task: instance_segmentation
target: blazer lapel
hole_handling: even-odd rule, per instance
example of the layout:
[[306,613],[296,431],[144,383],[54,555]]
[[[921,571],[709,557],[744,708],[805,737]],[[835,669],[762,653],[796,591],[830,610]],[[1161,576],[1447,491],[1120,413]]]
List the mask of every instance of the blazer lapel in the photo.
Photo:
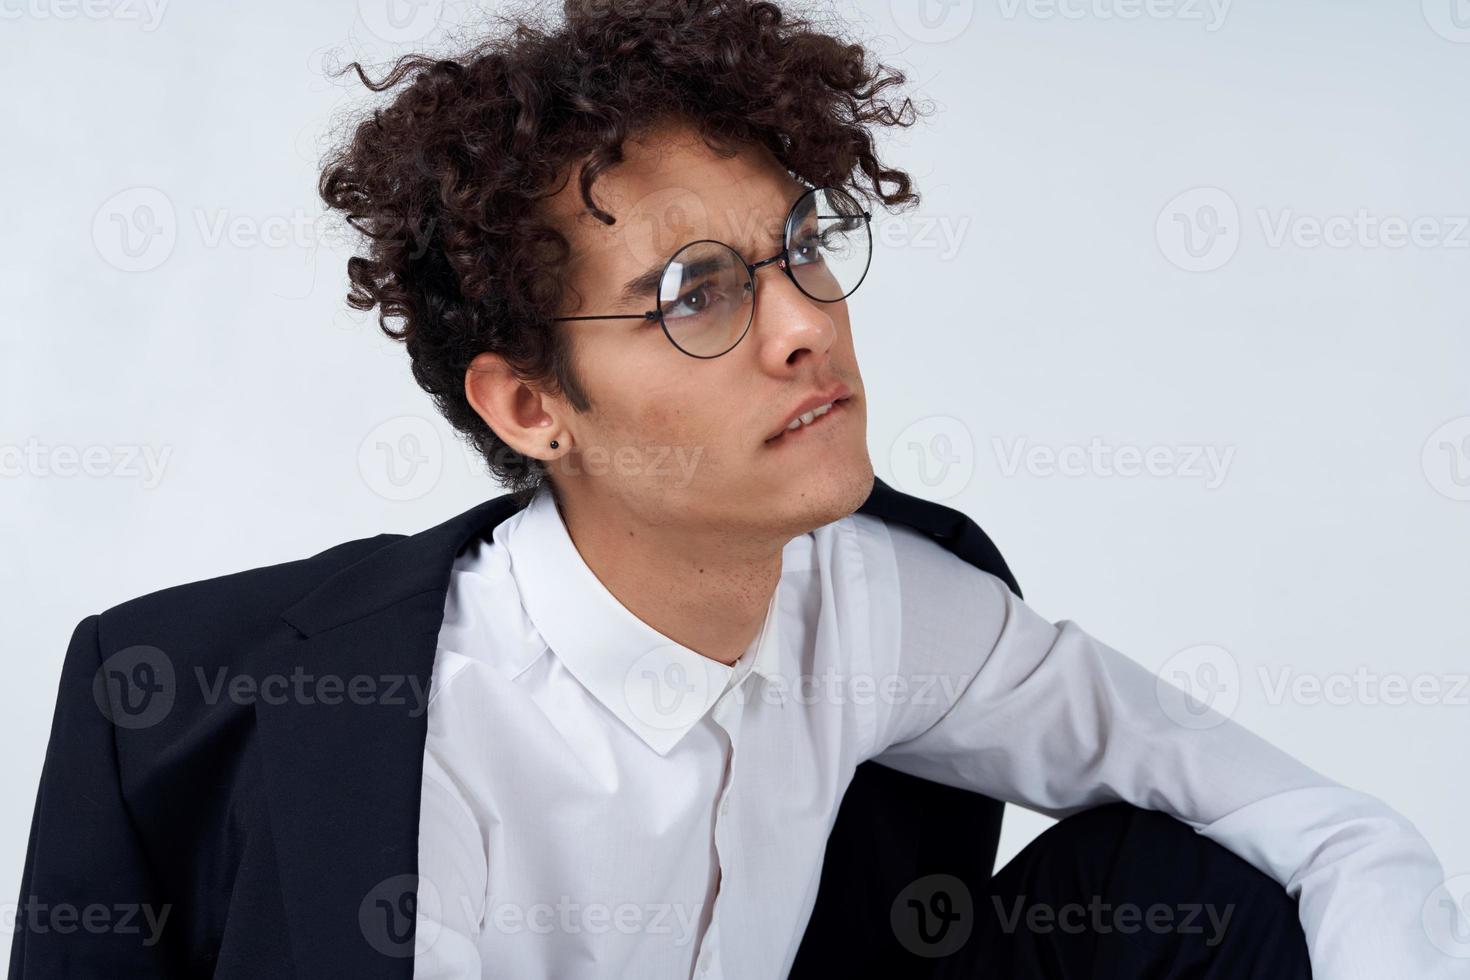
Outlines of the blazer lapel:
[[[268,804],[292,946],[301,976],[412,978],[415,903],[437,901],[431,889],[420,890],[417,878],[417,837],[429,687],[453,560],[465,544],[488,533],[523,506],[506,494],[487,501],[435,527],[408,537],[393,537],[357,562],[339,571],[281,613],[282,631],[260,643],[249,664],[260,691],[255,706]],[[1012,575],[986,534],[960,512],[896,491],[879,479],[859,512],[919,528],[968,560],[997,575],[1019,594]]]
[[292,946],[300,976],[412,977],[415,902],[433,902],[432,890],[417,894],[417,837],[428,692],[452,563],[463,545],[493,528],[521,507],[508,494],[483,503],[427,531],[394,539],[333,576],[281,613],[286,626],[251,659],[260,694],[255,705],[268,804]]

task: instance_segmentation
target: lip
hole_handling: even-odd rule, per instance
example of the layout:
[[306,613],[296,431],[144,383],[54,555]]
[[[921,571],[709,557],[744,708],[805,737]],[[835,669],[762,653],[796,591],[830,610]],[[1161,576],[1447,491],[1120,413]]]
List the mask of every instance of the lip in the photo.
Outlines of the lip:
[[783,434],[792,421],[804,413],[830,402],[834,403],[846,400],[851,397],[851,392],[845,385],[839,384],[823,393],[814,394],[799,403],[787,414],[777,430],[766,438],[765,442],[770,443]]

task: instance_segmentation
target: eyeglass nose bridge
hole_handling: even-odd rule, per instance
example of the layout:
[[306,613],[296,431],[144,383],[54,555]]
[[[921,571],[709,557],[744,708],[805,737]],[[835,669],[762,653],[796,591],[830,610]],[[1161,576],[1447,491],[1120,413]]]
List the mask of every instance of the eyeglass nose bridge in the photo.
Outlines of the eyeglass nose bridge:
[[779,267],[784,271],[789,271],[789,266],[786,260],[786,255],[785,250],[767,259],[752,264],[747,263],[747,270],[753,276],[756,270],[772,263],[778,263]]
[[754,296],[756,289],[756,278],[755,273],[758,269],[775,263],[792,283],[805,295],[805,291],[796,280],[789,263],[787,249],[783,246],[782,250],[769,258],[753,263],[744,263],[748,273],[748,287],[751,292],[752,303],[745,328],[735,343],[738,345],[748,332],[754,317]]
[[792,283],[796,284],[788,259],[788,254],[784,246],[782,251],[767,259],[752,263],[746,263],[750,287],[754,293],[756,282],[755,272],[761,268],[775,263]]

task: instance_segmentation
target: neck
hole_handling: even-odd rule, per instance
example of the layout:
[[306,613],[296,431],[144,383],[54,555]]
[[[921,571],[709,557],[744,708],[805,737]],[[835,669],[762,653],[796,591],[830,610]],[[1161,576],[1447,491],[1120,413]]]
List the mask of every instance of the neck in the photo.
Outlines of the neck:
[[728,666],[740,657],[757,636],[781,574],[783,541],[773,537],[759,542],[729,529],[695,529],[679,524],[654,525],[636,519],[636,515],[577,493],[552,492],[574,546],[590,569],[616,599],[642,621],[677,643]]

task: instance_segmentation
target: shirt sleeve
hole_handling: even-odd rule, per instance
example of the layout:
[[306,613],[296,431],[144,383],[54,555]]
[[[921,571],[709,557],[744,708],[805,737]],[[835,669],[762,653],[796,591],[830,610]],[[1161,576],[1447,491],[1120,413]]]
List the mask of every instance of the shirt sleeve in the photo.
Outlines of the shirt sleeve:
[[1194,702],[1189,725],[1178,723],[1184,694],[1068,620],[1049,622],[1011,593],[1004,584],[914,530],[891,527],[901,629],[895,668],[911,697],[885,699],[880,707],[876,762],[948,785],[965,787],[1058,818],[1105,803],[1121,801],[1168,814],[1221,844],[1278,882],[1296,901],[1317,980],[1379,980],[1390,977],[1448,980],[1470,975],[1466,960],[1454,959],[1431,943],[1422,911],[1445,879],[1439,861],[1412,823],[1381,801],[1323,776],[1225,716]]

